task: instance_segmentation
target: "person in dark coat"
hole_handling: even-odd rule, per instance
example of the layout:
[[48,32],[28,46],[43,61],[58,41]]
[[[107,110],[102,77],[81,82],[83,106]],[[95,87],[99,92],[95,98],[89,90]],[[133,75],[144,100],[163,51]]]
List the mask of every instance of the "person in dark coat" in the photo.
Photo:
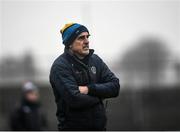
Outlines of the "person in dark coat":
[[106,130],[107,119],[104,105],[103,100],[107,98],[118,97],[120,88],[119,80],[98,55],[94,54],[94,50],[89,48],[89,42],[88,38],[90,35],[88,29],[84,26],[80,24],[76,23],[69,23],[64,26],[61,30],[63,40],[63,44],[65,45],[64,53],[59,56],[54,62],[51,68],[50,75],[50,81],[55,97],[55,101],[57,105],[57,112],[56,114],[59,122],[58,127],[59,130]]
[[42,114],[42,112],[40,108],[39,97],[39,93],[37,87],[31,82],[26,82],[23,87],[23,94],[21,102],[19,106],[15,108],[15,109],[12,113],[10,119],[10,124],[11,130],[20,131],[34,131],[43,130],[47,129],[47,121],[44,114]]

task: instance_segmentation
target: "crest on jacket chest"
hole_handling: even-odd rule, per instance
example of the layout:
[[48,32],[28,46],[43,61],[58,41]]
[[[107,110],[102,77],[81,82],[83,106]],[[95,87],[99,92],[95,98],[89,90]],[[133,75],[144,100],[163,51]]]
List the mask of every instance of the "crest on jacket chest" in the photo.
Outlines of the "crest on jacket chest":
[[91,79],[91,82],[96,83],[97,81],[97,68],[96,67],[92,65],[93,66],[89,66],[89,71]]
[[90,69],[93,74],[96,74],[96,67],[95,66],[91,66]]

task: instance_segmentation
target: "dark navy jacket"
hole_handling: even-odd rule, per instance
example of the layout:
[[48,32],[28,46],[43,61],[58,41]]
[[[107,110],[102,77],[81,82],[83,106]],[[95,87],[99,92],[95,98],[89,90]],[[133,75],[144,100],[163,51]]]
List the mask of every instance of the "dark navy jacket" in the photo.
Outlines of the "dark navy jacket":
[[[58,126],[59,130],[104,130],[106,126],[106,122],[107,120],[105,112],[105,108],[103,104],[103,99],[108,98],[117,97],[119,94],[120,87],[119,83],[119,79],[112,73],[104,62],[97,55],[93,54],[94,50],[91,49],[89,54],[83,60],[79,60],[76,56],[72,55],[66,48],[64,53],[57,58],[54,62],[51,68],[50,75],[50,82],[55,96],[55,100],[57,105],[57,112],[56,114],[58,118],[59,124]],[[89,90],[88,94],[81,94],[77,86],[88,86]]]
[[29,102],[28,100],[23,97],[22,100],[21,104],[20,104],[16,107],[15,108],[10,115],[10,126],[12,131],[39,131],[44,130],[48,128],[47,126],[47,122],[45,114],[43,114],[42,109],[39,107],[41,106],[38,102],[36,103]]

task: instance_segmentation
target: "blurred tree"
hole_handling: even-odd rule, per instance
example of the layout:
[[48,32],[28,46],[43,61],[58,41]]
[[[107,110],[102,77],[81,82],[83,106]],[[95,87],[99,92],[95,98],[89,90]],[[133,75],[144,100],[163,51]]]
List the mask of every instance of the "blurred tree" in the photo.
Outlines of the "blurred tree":
[[10,83],[12,81],[21,81],[19,82],[26,80],[34,80],[34,78],[36,73],[36,69],[34,63],[33,55],[29,52],[26,52],[22,58],[18,58],[13,56],[7,56],[2,59],[0,65],[0,78],[2,82],[6,82]]
[[36,71],[35,68],[34,60],[32,54],[29,52],[27,52],[24,56],[23,61],[22,59],[22,64],[24,68],[24,73],[27,78],[26,80],[31,80],[35,78]]
[[127,79],[133,82],[132,86],[136,85],[140,85],[137,83],[140,83],[147,86],[155,86],[159,85],[161,80],[162,74],[166,67],[168,63],[168,53],[169,53],[166,47],[164,42],[156,38],[150,37],[146,37],[139,41],[136,45],[137,46],[133,48],[125,54],[120,64],[123,70],[128,77]]

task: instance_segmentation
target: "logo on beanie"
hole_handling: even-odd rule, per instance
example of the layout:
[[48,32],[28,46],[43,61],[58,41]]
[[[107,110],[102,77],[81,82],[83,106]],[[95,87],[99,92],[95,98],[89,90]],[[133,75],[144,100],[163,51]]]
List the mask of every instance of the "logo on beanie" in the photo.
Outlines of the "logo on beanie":
[[96,68],[97,67],[93,66],[91,68],[92,73],[95,74],[96,74]]
[[76,33],[77,35],[79,32],[79,30],[77,30]]

